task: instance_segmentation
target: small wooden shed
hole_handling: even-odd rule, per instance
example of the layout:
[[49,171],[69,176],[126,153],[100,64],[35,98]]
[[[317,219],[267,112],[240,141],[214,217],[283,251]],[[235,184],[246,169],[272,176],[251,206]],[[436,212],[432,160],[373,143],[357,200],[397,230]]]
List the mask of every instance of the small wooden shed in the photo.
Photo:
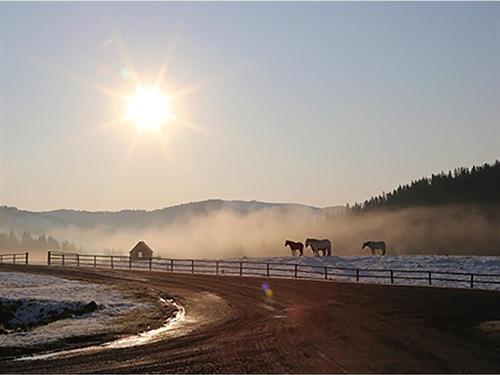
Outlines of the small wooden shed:
[[129,252],[131,259],[145,259],[147,260],[152,259],[153,255],[153,250],[143,241],[139,241]]

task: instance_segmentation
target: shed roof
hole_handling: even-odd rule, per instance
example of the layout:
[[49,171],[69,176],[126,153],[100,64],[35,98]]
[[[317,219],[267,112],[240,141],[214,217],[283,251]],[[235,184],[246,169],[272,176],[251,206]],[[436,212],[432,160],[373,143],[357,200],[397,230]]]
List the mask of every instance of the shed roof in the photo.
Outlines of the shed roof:
[[144,241],[140,241],[130,250],[129,254],[130,253],[137,251],[141,251],[146,254],[152,254],[153,252],[153,251]]

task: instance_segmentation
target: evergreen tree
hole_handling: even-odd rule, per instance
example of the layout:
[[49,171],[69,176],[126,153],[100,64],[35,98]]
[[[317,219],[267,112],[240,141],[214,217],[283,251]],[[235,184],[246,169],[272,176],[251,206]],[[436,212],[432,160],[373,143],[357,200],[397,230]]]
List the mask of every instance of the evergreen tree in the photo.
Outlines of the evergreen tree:
[[450,204],[500,205],[500,161],[496,160],[493,164],[486,164],[470,168],[456,168],[453,172],[433,174],[429,178],[425,177],[415,181],[411,181],[410,184],[399,186],[390,193],[383,193],[379,196],[373,197],[360,204],[356,202],[351,209],[351,213],[382,208],[401,208],[415,206],[432,206]]

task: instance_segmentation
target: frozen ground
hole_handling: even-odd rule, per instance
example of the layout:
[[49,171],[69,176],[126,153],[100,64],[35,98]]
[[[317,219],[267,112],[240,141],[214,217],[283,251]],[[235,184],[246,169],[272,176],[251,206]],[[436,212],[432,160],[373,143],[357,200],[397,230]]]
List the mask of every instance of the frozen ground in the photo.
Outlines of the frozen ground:
[[[271,263],[270,270],[272,275],[294,277],[294,264],[298,264],[297,277],[304,277],[325,278],[325,266],[328,267],[327,278],[342,281],[356,281],[356,269],[359,269],[359,281],[363,282],[387,284],[391,282],[389,270],[393,270],[393,280],[395,284],[414,285],[429,285],[427,271],[431,272],[432,286],[470,288],[470,274],[474,274],[474,288],[491,289],[496,289],[500,290],[500,257],[472,256],[440,256],[416,255],[414,256],[366,256],[296,257],[287,256],[283,257],[238,258],[226,259],[226,261]],[[266,272],[266,264],[247,265],[245,263],[243,273],[247,270],[264,276]],[[239,272],[237,263],[233,268],[221,269],[223,273],[233,274]],[[288,266],[271,265],[272,263],[284,263]],[[496,280],[499,284],[487,283]]]
[[146,304],[136,302],[127,299],[118,291],[103,285],[63,279],[49,276],[12,272],[0,272],[0,300],[4,303],[16,303],[20,305],[10,323],[30,325],[45,321],[51,314],[58,314],[66,309],[70,309],[95,301],[99,307],[98,311],[67,319],[60,320],[36,327],[26,332],[14,332],[0,336],[0,348],[12,346],[16,347],[46,343],[74,336],[102,334],[112,332],[114,319],[134,308],[145,308]]
[[[490,289],[500,290],[500,256],[468,256],[418,255],[392,256],[346,256],[314,257],[310,256],[296,257],[289,256],[277,257],[242,257],[216,260],[212,259],[198,259],[200,260],[153,258],[150,268],[155,271],[172,271],[172,265],[174,272],[215,274],[224,275],[259,276],[324,279],[353,282],[375,283],[465,288]],[[150,266],[149,261],[134,261],[131,265],[126,257],[116,257],[113,264],[115,268],[148,270]],[[111,267],[109,257],[100,257],[97,263],[98,268],[107,268]],[[76,258],[72,259],[70,255],[66,255],[66,265],[76,266]],[[80,261],[80,266],[93,267],[94,262]],[[53,260],[53,265],[61,265],[61,257]]]
[[285,263],[324,266],[365,269],[400,269],[419,270],[460,272],[473,273],[496,273],[500,275],[500,257],[494,256],[449,256],[416,255],[412,256],[347,256],[313,257],[309,256],[297,257],[286,256],[282,257],[272,257],[232,258],[231,260],[245,261],[268,262]]

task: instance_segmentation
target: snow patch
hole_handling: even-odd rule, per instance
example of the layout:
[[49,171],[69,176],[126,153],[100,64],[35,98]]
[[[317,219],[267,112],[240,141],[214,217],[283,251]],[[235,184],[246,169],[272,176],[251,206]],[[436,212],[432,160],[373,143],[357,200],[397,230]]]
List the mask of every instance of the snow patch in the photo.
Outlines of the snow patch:
[[103,285],[63,279],[51,276],[14,272],[0,272],[0,300],[18,303],[22,306],[17,310],[13,321],[22,324],[34,324],[47,318],[52,313],[59,313],[65,309],[84,303],[95,301],[99,307],[97,311],[68,319],[59,320],[33,329],[26,332],[15,332],[1,336],[0,347],[22,347],[51,342],[70,337],[93,335],[114,332],[113,320],[119,316],[135,308],[147,308],[148,304],[140,303],[135,303],[127,299],[118,291]]
[[15,360],[22,361],[42,360],[45,359],[59,357],[67,357],[85,353],[91,353],[108,349],[119,349],[143,345],[154,342],[164,338],[166,334],[170,332],[182,323],[185,317],[185,310],[183,306],[170,299],[166,300],[160,297],[160,302],[165,305],[172,305],[176,308],[176,312],[169,318],[165,322],[160,328],[142,332],[136,335],[129,336],[105,343],[82,348],[61,351],[38,355],[22,357]]

